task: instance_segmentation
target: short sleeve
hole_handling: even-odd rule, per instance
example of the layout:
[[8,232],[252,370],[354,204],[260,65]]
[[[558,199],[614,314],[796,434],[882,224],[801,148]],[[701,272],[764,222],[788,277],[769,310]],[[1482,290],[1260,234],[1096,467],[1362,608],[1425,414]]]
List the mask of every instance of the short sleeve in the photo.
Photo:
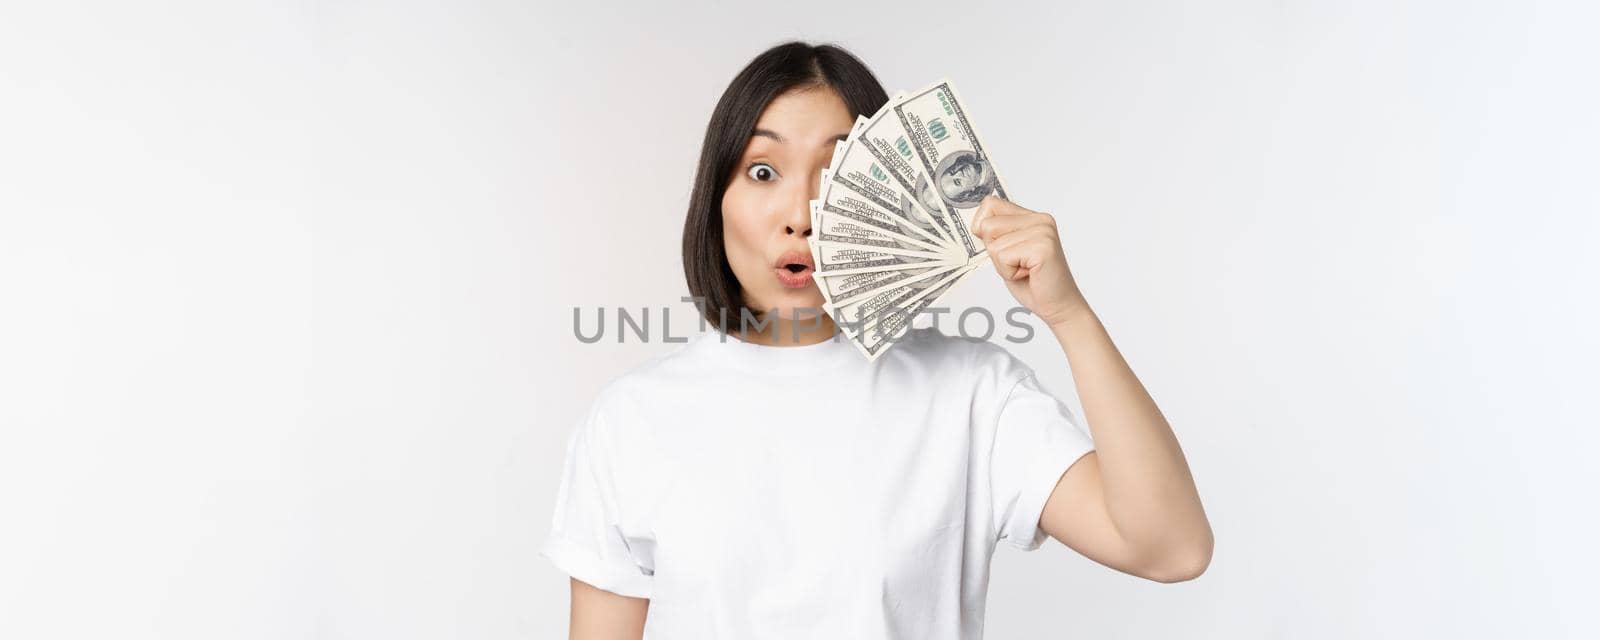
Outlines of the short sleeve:
[[551,530],[541,552],[560,569],[572,577],[604,590],[630,597],[650,598],[654,573],[637,560],[622,532],[614,460],[597,413],[591,410],[590,416],[570,433],[566,441],[566,455],[556,500]]
[[1030,370],[1012,388],[999,413],[989,467],[998,538],[1023,551],[1031,551],[1040,547],[1048,535],[1039,526],[1039,520],[1049,496],[1066,470],[1080,458],[1094,449],[1094,444],[1088,432],[1082,428],[1064,403],[1041,386]]

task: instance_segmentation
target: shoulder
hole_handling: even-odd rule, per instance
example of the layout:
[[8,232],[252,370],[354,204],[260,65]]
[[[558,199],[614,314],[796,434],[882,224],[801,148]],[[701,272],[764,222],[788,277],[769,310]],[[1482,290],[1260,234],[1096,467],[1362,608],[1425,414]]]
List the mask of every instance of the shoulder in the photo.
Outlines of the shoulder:
[[913,328],[897,346],[884,356],[890,363],[937,374],[943,377],[960,379],[967,384],[1006,387],[1033,373],[1032,369],[1008,349],[991,341],[944,334],[935,327]]
[[648,415],[665,404],[693,395],[697,381],[702,378],[706,365],[702,345],[694,338],[690,342],[653,356],[630,367],[603,384],[594,395],[589,410],[590,420],[594,422],[621,424],[642,424],[636,418],[641,415]]

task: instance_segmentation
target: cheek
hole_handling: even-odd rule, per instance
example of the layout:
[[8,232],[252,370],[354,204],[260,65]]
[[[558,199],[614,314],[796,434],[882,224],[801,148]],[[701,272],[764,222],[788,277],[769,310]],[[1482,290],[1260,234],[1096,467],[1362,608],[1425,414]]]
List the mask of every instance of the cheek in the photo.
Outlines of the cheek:
[[760,236],[761,218],[759,197],[750,190],[731,185],[722,199],[722,209],[724,240],[730,263],[738,272],[743,264],[747,264],[753,259],[759,259],[758,242]]

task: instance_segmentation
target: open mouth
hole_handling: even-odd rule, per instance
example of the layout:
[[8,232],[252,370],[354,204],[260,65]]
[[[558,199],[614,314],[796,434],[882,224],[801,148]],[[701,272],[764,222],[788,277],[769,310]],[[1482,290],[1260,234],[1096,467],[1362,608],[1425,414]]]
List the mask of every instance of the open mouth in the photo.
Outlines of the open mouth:
[[808,286],[812,283],[812,274],[814,267],[810,254],[791,250],[784,254],[775,262],[775,272],[781,284],[789,288],[802,288]]
[[775,270],[778,278],[785,287],[794,288],[802,288],[811,285],[813,269],[808,265],[796,263],[788,263]]

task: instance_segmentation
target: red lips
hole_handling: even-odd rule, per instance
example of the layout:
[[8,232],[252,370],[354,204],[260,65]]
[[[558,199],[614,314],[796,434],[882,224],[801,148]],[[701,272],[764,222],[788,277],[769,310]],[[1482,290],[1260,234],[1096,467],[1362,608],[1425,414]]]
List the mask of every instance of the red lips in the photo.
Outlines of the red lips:
[[812,284],[812,273],[814,269],[814,263],[809,252],[791,250],[783,254],[775,261],[774,266],[775,273],[779,281],[787,288],[802,288]]

